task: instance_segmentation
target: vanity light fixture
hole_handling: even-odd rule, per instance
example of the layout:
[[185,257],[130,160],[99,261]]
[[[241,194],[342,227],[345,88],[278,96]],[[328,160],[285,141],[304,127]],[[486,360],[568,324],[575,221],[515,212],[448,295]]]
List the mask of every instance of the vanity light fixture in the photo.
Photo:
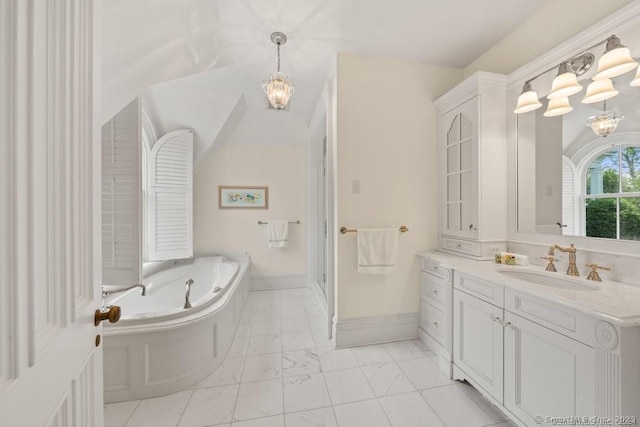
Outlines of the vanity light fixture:
[[[587,52],[601,45],[606,44],[605,53],[599,58],[597,71],[593,78],[593,82],[588,86],[586,94],[582,102],[586,104],[603,101],[617,95],[619,93],[613,86],[612,78],[637,68],[637,73],[631,83],[632,86],[640,86],[640,66],[631,56],[629,49],[623,45],[617,36],[612,35],[606,39],[584,50],[581,54],[546,70],[526,81],[525,87],[539,77],[557,67],[559,73],[553,81],[551,90],[547,98],[550,100],[548,108],[544,115],[549,116],[559,115],[571,111],[568,100],[561,102],[550,102],[555,99],[562,99],[580,91],[583,87],[577,82],[577,77],[587,72],[594,62],[594,55]],[[525,92],[518,98],[518,104],[513,113],[519,114],[534,110],[540,106],[533,108],[520,108]],[[533,104],[529,103],[525,107]]]
[[286,108],[293,93],[294,93],[295,85],[290,81],[288,77],[280,72],[280,47],[286,43],[287,39],[286,35],[281,32],[273,32],[270,37],[272,42],[277,45],[277,72],[262,82],[262,86],[265,93],[271,106],[277,110],[282,110]]
[[620,92],[614,88],[612,80],[607,78],[608,79],[604,79],[596,80],[592,81],[587,88],[587,93],[581,102],[586,104],[598,102],[611,98],[617,95]]
[[576,74],[568,70],[566,61],[559,65],[558,74],[553,81],[551,91],[546,98],[551,99],[567,97],[581,91],[584,88],[578,83]]
[[529,81],[524,84],[521,95],[519,96],[517,105],[514,111],[515,114],[519,114],[524,113],[535,110],[541,107],[542,105],[539,100],[537,93],[533,90]]
[[603,104],[603,113],[596,116],[589,117],[586,123],[587,127],[590,127],[595,134],[603,138],[614,132],[618,125],[623,120],[624,116],[611,111],[607,111],[606,99]]
[[563,97],[561,98],[555,98],[549,100],[547,110],[542,114],[546,117],[552,117],[562,115],[567,113],[573,110],[573,108],[569,102],[568,97]]
[[638,66],[638,64],[631,56],[629,49],[622,45],[619,38],[613,34],[606,41],[606,45],[605,52],[599,60],[597,72],[592,79],[597,80],[615,77],[632,70]]

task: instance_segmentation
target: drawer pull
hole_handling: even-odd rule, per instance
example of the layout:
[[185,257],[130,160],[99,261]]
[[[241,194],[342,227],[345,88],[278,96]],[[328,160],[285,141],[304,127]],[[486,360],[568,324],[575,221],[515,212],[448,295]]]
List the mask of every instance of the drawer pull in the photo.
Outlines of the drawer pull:
[[436,321],[437,322],[433,322],[433,325],[436,327],[438,327],[438,322]]
[[434,266],[433,269],[434,271],[438,271],[438,267],[436,266]]
[[504,325],[504,322],[499,318],[501,317],[494,316],[492,313],[491,316],[491,320],[495,322],[497,322],[503,325]]
[[456,244],[457,249],[458,248],[461,248],[463,246],[460,244]]
[[506,329],[506,327],[511,327],[509,328],[515,329],[515,328],[512,324],[512,323],[508,321],[503,324],[503,325]]
[[434,294],[438,295],[439,292],[437,292],[439,291],[434,289],[433,292]]

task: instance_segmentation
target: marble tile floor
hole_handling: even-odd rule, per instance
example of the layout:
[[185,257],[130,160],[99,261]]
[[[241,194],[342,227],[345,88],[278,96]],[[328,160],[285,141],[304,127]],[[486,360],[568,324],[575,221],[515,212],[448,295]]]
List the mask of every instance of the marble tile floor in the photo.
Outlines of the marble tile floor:
[[434,354],[417,340],[398,342],[347,349],[333,350],[327,340],[322,308],[310,289],[294,289],[251,292],[227,358],[215,372],[191,389],[163,397],[105,405],[105,427],[194,427],[199,426],[242,427],[415,427],[433,426],[462,427],[486,426],[505,427],[514,425],[469,385],[448,380],[437,368]]

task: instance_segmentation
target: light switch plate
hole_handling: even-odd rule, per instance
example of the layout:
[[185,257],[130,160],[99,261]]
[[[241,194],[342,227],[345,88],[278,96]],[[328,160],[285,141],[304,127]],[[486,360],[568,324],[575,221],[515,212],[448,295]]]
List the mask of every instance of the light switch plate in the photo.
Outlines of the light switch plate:
[[352,185],[352,192],[356,194],[359,194],[360,192],[360,180],[353,180]]

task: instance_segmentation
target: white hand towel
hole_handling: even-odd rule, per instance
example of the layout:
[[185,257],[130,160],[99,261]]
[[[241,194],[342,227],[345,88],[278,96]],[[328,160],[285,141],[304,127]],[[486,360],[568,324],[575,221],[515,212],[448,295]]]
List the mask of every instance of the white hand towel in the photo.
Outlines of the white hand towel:
[[269,220],[267,232],[268,248],[279,248],[286,247],[288,243],[288,221],[284,220]]
[[396,229],[357,229],[358,270],[360,273],[377,274],[386,274],[395,271],[398,246],[398,235],[399,231]]

